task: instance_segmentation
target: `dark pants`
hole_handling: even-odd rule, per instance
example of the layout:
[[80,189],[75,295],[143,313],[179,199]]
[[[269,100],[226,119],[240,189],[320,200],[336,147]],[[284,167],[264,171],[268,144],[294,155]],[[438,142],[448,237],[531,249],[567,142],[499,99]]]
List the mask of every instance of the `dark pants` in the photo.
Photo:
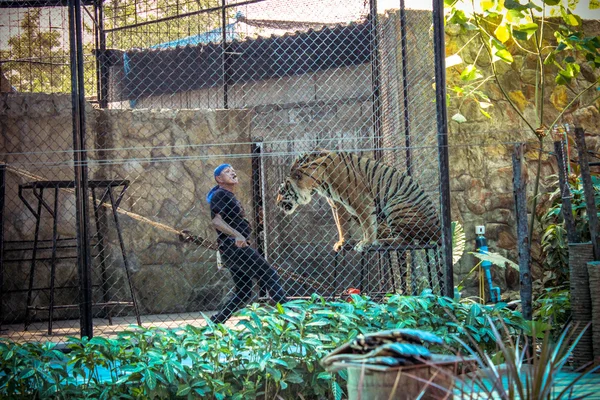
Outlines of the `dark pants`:
[[252,296],[253,282],[256,279],[259,283],[261,288],[267,290],[274,301],[278,303],[285,303],[287,300],[279,281],[279,275],[257,251],[251,247],[239,248],[232,244],[220,247],[223,264],[230,270],[235,286],[234,294],[219,313],[210,318],[214,323],[224,323],[236,311],[245,306]]

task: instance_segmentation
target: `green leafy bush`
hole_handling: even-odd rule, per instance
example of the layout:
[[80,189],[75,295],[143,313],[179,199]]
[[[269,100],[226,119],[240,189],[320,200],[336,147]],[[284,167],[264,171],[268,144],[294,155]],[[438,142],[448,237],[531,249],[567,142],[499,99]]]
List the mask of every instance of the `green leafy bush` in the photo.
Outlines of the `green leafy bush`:
[[[445,338],[447,345],[455,345],[457,339],[475,338],[483,349],[494,350],[497,345],[492,324],[502,322],[512,334],[518,335],[526,325],[520,314],[510,310],[502,303],[491,306],[481,305],[468,299],[449,299],[426,292],[419,296],[390,295],[385,302],[378,303],[354,294],[346,301],[326,301],[318,295],[307,301],[294,301],[275,307],[253,305],[241,311],[242,319],[234,329],[210,323],[203,327],[188,326],[178,330],[133,327],[115,338],[69,339],[67,354],[57,350],[53,344],[18,344],[0,341],[0,398],[30,398],[37,395],[46,398],[94,398],[98,399],[121,398],[179,398],[252,399],[256,398],[311,399],[340,399],[345,389],[345,374],[328,374],[319,363],[320,359],[335,348],[363,333],[403,327],[431,331]],[[450,351],[445,347],[436,351]]]
[[493,359],[472,340],[470,345],[466,342],[462,342],[463,348],[479,367],[475,372],[457,377],[454,395],[462,399],[488,399],[513,400],[521,399],[536,400],[553,400],[591,398],[594,392],[591,386],[586,390],[576,394],[578,384],[600,368],[600,366],[593,366],[575,376],[564,377],[565,368],[585,330],[589,329],[589,325],[577,334],[569,324],[562,330],[557,338],[553,339],[549,331],[542,336],[534,335],[532,341],[526,335],[516,339],[506,330],[503,335],[494,326],[493,330],[500,350]]
[[[569,280],[568,253],[568,243],[566,230],[561,211],[562,201],[559,188],[551,194],[552,204],[542,218],[542,223],[544,227],[544,231],[541,242],[545,256],[544,267],[556,274],[555,280],[553,284],[563,283]],[[576,230],[580,242],[590,241],[589,222],[587,215],[584,190],[580,177],[569,182],[572,195],[571,201]],[[600,178],[596,176],[592,176],[596,208],[600,213]]]

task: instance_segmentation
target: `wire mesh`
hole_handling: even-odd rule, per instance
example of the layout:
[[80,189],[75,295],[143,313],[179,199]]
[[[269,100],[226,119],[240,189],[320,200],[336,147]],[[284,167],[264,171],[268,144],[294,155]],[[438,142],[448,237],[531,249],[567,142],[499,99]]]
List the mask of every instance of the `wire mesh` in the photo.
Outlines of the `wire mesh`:
[[[77,302],[79,285],[76,260],[77,252],[74,196],[50,187],[35,187],[30,183],[42,180],[73,182],[72,150],[73,146],[73,107],[70,96],[57,93],[71,93],[69,29],[67,14],[65,7],[47,8],[22,8],[13,2],[3,2],[1,16],[0,74],[2,81],[0,124],[3,133],[2,152],[4,194],[2,216],[3,229],[1,318],[2,332],[16,338],[30,339],[38,332],[61,333],[60,329],[52,329],[48,322],[50,318],[67,321],[61,325],[67,331],[78,331]],[[48,307],[53,303],[58,306],[51,314]]]
[[[254,299],[281,301],[317,294],[334,299],[358,292],[378,299],[392,292],[413,295],[425,289],[443,292],[444,263],[441,238],[438,158],[431,4],[427,9],[404,9],[404,2],[366,2],[362,0],[138,1],[108,1],[99,6],[83,4],[85,89],[89,104],[85,110],[89,214],[93,280],[94,334],[111,335],[129,323],[175,327],[186,323],[203,324],[205,314],[224,322],[231,312]],[[23,75],[10,43],[2,56],[3,71],[17,93],[3,96],[2,125],[11,127],[2,153],[7,166],[6,191],[14,194],[20,184],[44,181],[73,181],[71,97],[35,93],[66,93],[69,85],[33,86],[34,77]],[[24,315],[31,262],[20,262],[17,275],[5,268],[3,303],[2,325],[11,324],[12,336],[29,339],[20,328],[28,317]],[[15,238],[31,241],[35,233],[35,209],[42,200],[39,184],[27,190],[33,213],[18,196],[6,194],[5,243]],[[304,155],[314,155],[324,150],[337,152],[336,161],[319,160],[315,171],[306,174],[314,186],[302,193],[312,195],[312,200],[286,215],[281,186],[286,180],[298,196],[298,181],[293,179],[294,163]],[[27,13],[48,15],[53,27],[37,26],[38,31],[56,36],[63,56],[68,58],[68,38],[57,26],[67,29],[68,19],[62,7],[10,10],[9,24],[3,27],[10,37],[21,37]],[[45,196],[58,196],[59,240],[76,235],[74,186],[67,184],[44,187]],[[41,290],[34,303],[47,308],[51,299],[41,296],[55,292],[54,304],[78,304],[77,262],[61,258],[69,273],[55,281],[55,290]],[[215,184],[214,169],[222,163],[230,163],[236,173],[235,200],[221,190],[218,202],[209,204],[204,197]],[[238,229],[251,246],[240,250],[230,239],[218,238],[212,221],[217,215]],[[60,334],[72,334],[78,327],[78,309],[56,309],[54,318]],[[38,312],[29,331],[49,328],[47,313]],[[40,233],[51,234],[55,219],[43,210]],[[65,69],[51,74],[53,82],[70,82]],[[37,274],[33,286],[45,284],[51,278]],[[11,115],[16,104],[24,104],[21,114]],[[333,213],[327,197],[333,198],[338,212]],[[344,245],[334,249],[343,229]],[[52,211],[53,199],[46,201]]]

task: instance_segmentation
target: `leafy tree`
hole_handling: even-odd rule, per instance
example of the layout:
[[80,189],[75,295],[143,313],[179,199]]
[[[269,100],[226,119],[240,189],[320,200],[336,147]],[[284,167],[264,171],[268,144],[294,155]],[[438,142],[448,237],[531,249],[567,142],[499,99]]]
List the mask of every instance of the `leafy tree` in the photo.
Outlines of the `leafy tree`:
[[[109,33],[107,39],[107,46],[124,50],[137,47],[144,48],[190,36],[198,35],[220,27],[221,23],[221,11],[217,11],[209,13],[203,13],[150,24],[140,27],[131,28]],[[110,0],[105,2],[104,9],[107,29],[121,27],[189,13],[218,6],[222,3],[218,0]],[[233,16],[228,12],[229,17]]]
[[[21,20],[19,34],[9,37],[7,50],[0,51],[1,69],[10,83],[20,92],[71,92],[69,47],[59,30],[45,30],[40,27],[41,8],[31,8]],[[107,44],[108,48],[128,49],[136,47],[145,48],[161,43],[199,34],[220,27],[221,15],[218,11],[168,20],[135,28],[112,32],[107,35]],[[156,20],[161,18],[172,17],[220,5],[220,0],[109,0],[104,2],[105,25],[107,29]],[[96,92],[96,62],[93,53],[95,44],[91,41],[85,41],[84,46],[85,93],[89,96]],[[82,13],[84,17],[83,27],[88,37],[92,37],[94,30],[91,20],[84,18],[88,13]]]
[[[542,158],[542,147],[544,139],[551,131],[553,126],[579,106],[583,106],[582,101],[587,96],[590,104],[599,98],[592,91],[600,85],[600,80],[595,73],[600,65],[600,37],[587,34],[581,19],[575,12],[579,0],[538,0],[530,1],[508,0],[482,0],[477,2],[462,0],[444,0],[447,7],[446,23],[459,27],[462,34],[470,34],[468,42],[448,59],[458,66],[458,82],[450,87],[450,101],[458,101],[458,112],[451,118],[458,123],[466,122],[466,118],[461,112],[462,107],[471,102],[475,103],[482,114],[489,118],[492,105],[489,98],[490,91],[499,92],[527,128],[539,139],[540,149],[538,158],[532,210],[536,208]],[[502,79],[502,73],[515,66],[517,53],[522,58],[535,61],[535,93],[533,97],[535,113],[524,112],[529,100],[520,91],[512,91],[507,88],[507,82]],[[560,112],[548,109],[548,104],[544,100],[549,96],[550,86],[556,85],[562,89],[553,92],[552,103]],[[464,64],[462,54],[472,50],[474,45],[477,50],[472,58],[472,53],[467,56],[470,62]],[[589,8],[600,8],[599,1],[590,1]],[[531,215],[530,236],[533,232],[535,215]],[[487,76],[479,65],[490,65]],[[467,12],[469,8],[476,11]]]
[[69,65],[69,57],[61,42],[61,33],[55,30],[43,31],[40,27],[40,8],[34,8],[26,13],[20,24],[20,34],[10,37],[8,41],[9,49],[1,52],[0,59],[4,60],[2,68],[11,84],[16,87],[17,91],[32,92],[62,92],[70,90]]

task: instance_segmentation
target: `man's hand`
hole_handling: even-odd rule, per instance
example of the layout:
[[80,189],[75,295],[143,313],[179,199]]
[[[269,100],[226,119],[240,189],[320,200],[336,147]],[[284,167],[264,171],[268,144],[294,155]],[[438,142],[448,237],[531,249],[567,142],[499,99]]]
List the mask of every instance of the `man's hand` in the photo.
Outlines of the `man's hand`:
[[182,230],[179,234],[179,240],[183,242],[193,242],[194,240],[194,236],[192,236],[190,231],[186,230]]
[[243,248],[248,246],[248,243],[246,239],[241,235],[239,235],[235,237],[235,245],[239,248]]

